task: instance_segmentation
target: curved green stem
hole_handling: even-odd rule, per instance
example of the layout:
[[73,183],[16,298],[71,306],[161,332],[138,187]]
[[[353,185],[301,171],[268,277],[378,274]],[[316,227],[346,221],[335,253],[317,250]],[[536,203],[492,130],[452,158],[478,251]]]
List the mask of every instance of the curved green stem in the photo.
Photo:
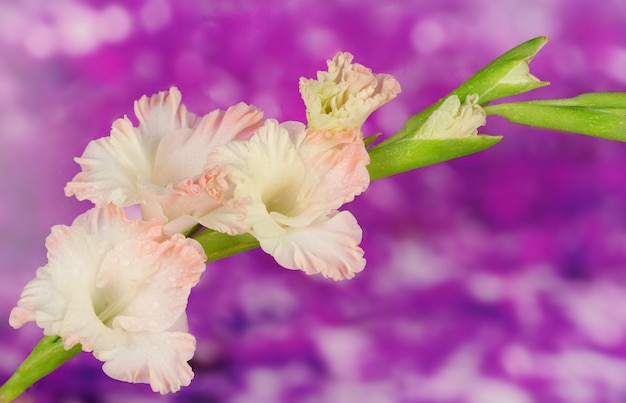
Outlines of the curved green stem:
[[6,403],[10,402],[17,397],[36,382],[50,373],[67,361],[76,355],[82,350],[82,346],[78,344],[69,350],[66,351],[59,336],[45,336],[35,347],[31,353],[23,362],[14,373],[0,388],[0,402]]
[[244,234],[233,236],[208,229],[204,229],[191,237],[196,240],[202,245],[207,256],[207,263],[221,259],[232,255],[259,247],[259,243],[251,234]]

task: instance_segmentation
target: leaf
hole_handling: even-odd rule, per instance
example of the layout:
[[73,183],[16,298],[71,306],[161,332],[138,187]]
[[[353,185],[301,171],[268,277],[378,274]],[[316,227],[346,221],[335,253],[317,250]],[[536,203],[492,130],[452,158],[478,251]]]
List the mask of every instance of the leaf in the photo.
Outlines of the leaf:
[[368,169],[372,180],[378,179],[430,165],[475,153],[491,147],[500,141],[502,137],[498,136],[479,135],[460,138],[429,140],[402,140],[380,147],[374,148],[369,151],[371,160]]

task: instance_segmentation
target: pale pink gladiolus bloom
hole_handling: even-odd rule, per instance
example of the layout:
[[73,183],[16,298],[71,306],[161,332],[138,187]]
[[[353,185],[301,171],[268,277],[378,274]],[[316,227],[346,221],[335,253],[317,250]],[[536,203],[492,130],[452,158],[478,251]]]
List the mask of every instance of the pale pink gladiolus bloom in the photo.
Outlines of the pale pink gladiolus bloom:
[[346,52],[338,52],[328,63],[328,72],[318,71],[317,80],[301,78],[299,85],[301,94],[305,104],[309,130],[320,131],[340,131],[348,129],[360,129],[367,118],[373,111],[397,96],[400,91],[400,85],[394,77],[388,74],[375,74],[368,68],[358,63],[352,64],[353,55]]
[[234,200],[248,199],[246,222],[250,228],[249,232],[258,240],[262,249],[273,256],[278,263],[289,269],[299,269],[309,274],[320,273],[326,277],[338,280],[351,278],[365,266],[362,249],[358,246],[362,237],[362,232],[353,215],[346,211],[338,212],[338,208],[366,189],[369,179],[363,160],[369,158],[362,144],[348,145],[340,149],[322,150],[316,145],[305,141],[305,126],[296,122],[279,123],[269,119],[248,142],[232,142],[218,149],[211,157],[211,162],[223,167],[229,180],[235,185]]
[[78,217],[71,226],[58,225],[53,227],[46,243],[48,250],[48,264],[38,269],[36,277],[27,284],[16,307],[11,311],[9,323],[15,329],[33,320],[49,336],[60,335],[66,350],[80,343],[84,351],[92,351],[95,357],[104,362],[103,371],[113,378],[134,383],[150,383],[152,390],[162,393],[174,392],[190,384],[193,373],[188,363],[195,351],[196,339],[189,333],[185,311],[191,288],[198,283],[201,274],[205,269],[205,254],[197,241],[176,234],[169,239],[164,236],[162,224],[155,220],[148,222],[128,219],[122,209],[110,205],[103,208],[94,208]]
[[243,210],[231,205],[225,206],[231,201],[230,190],[220,171],[215,169],[205,170],[208,155],[218,146],[234,140],[247,140],[262,123],[263,115],[257,108],[241,103],[231,107],[224,111],[216,110],[202,117],[191,114],[181,102],[181,93],[174,87],[167,91],[161,92],[150,97],[145,96],[135,102],[135,113],[140,123],[136,128],[127,117],[114,121],[110,136],[91,141],[80,158],[76,158],[82,169],[64,189],[67,196],[75,195],[79,200],[88,199],[100,207],[110,203],[123,207],[140,204],[144,219],[156,218],[166,223],[166,233],[183,232],[198,223],[221,232],[238,233],[245,229],[241,223]]

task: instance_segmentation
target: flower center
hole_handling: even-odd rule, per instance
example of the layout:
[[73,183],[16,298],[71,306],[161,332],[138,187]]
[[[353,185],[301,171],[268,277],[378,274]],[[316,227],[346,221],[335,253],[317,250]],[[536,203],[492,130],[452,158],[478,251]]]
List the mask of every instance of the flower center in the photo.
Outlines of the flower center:
[[262,200],[266,207],[268,213],[276,212],[286,216],[297,215],[298,206],[298,195],[300,187],[298,183],[292,183],[284,183],[272,189],[267,189],[262,196]]
[[131,253],[131,249],[139,246],[134,242],[115,249],[105,258],[101,266],[101,277],[96,280],[94,296],[92,300],[94,311],[101,322],[108,327],[112,327],[113,321],[121,314],[125,314],[133,305],[150,284],[150,277],[157,267],[149,256],[132,262],[124,256]]
[[[102,311],[99,313],[97,315],[101,322],[108,327],[111,327],[113,319],[119,315],[132,301],[135,297],[137,293],[135,289],[135,292],[130,292],[126,294],[122,297],[117,299],[110,303],[103,301]],[[107,290],[103,290],[105,294]],[[103,298],[104,300],[107,298]]]

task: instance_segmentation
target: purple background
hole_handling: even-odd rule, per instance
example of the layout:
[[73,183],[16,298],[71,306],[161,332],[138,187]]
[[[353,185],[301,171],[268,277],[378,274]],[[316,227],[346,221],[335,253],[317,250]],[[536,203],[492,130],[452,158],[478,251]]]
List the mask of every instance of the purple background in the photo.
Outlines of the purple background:
[[[198,341],[192,385],[164,398],[142,386],[109,380],[92,354],[81,354],[26,393],[26,401],[105,402],[366,402],[571,403],[626,402],[626,144],[520,127],[491,117],[481,132],[506,136],[502,142],[486,152],[373,183],[368,191],[348,207],[363,226],[367,268],[352,281],[338,283],[279,268],[270,258],[254,250],[211,265],[189,301],[190,326]],[[393,134],[408,116],[438,99],[497,55],[534,36],[548,35],[552,40],[532,64],[532,72],[553,85],[536,91],[532,97],[573,96],[586,91],[626,90],[626,3],[622,1],[553,0],[401,1],[360,0],[326,1],[178,1],[96,2],[26,0],[0,2],[0,355],[0,380],[8,377],[42,335],[32,323],[16,332],[6,320],[24,285],[46,261],[44,240],[53,224],[68,223],[91,206],[63,196],[63,186],[79,170],[72,158],[81,154],[89,140],[108,134],[112,120],[132,112],[132,100],[177,85],[189,110],[201,114],[242,101],[258,105],[270,118],[304,120],[297,82],[299,76],[312,77],[338,49],[348,51],[374,71],[394,74],[404,89],[400,96],[369,119],[366,132]]]

